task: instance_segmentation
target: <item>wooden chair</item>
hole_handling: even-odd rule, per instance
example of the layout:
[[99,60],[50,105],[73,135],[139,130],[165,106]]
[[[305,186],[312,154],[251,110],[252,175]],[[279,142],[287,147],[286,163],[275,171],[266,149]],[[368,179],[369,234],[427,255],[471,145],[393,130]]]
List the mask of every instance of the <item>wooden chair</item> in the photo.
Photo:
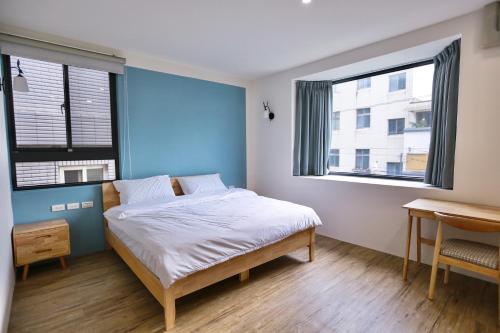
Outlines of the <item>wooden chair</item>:
[[449,283],[449,276],[450,266],[454,266],[495,278],[499,285],[499,325],[500,323],[500,275],[499,262],[500,256],[499,247],[471,241],[459,239],[447,239],[443,241],[442,225],[444,223],[456,228],[476,232],[500,232],[500,223],[497,223],[451,215],[434,212],[438,224],[430,282],[428,296],[431,301],[434,297],[438,266],[440,263],[445,264],[444,284]]

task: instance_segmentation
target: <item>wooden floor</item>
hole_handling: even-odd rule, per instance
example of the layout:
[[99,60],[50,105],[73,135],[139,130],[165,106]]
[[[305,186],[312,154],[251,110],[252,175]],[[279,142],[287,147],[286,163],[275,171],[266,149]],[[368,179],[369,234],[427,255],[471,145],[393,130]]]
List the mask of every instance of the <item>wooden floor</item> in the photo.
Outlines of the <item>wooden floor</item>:
[[[252,270],[250,281],[242,284],[234,277],[178,300],[176,328],[171,332],[435,332],[496,332],[497,285],[451,273],[450,285],[445,288],[442,283],[442,270],[434,303],[426,299],[430,266],[412,264],[408,284],[401,281],[402,259],[368,249],[322,237],[317,237],[317,260],[307,264],[307,248]],[[33,268],[27,281],[16,283],[9,332],[160,332],[164,330],[162,308],[115,253],[110,251],[70,260],[68,271],[62,272],[56,263]]]

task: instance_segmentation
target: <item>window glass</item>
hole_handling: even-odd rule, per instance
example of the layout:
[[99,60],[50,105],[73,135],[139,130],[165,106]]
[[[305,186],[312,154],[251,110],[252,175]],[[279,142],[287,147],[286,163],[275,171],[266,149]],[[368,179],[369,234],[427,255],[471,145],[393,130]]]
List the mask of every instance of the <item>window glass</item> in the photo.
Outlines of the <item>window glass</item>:
[[370,157],[370,150],[368,149],[356,149],[356,161],[355,168],[360,171],[365,172],[369,170],[369,165],[370,165],[369,161]]
[[[10,160],[12,164],[12,181],[14,190],[103,181],[113,180],[117,179],[118,151],[113,135],[117,132],[115,97],[114,99],[116,78],[114,74],[96,70],[74,67],[67,65],[13,56],[2,55],[3,74],[12,78],[11,84],[5,86],[7,96],[13,96],[6,99],[9,132],[11,145]],[[28,90],[18,88],[23,82],[27,82]],[[22,73],[22,82],[18,75]]]
[[388,134],[390,135],[403,134],[405,126],[405,118],[399,118],[395,119],[389,119],[388,122]]
[[371,77],[367,77],[369,78],[365,78],[357,80],[357,89],[359,90],[369,88],[371,87]]
[[[66,118],[64,106],[65,101],[64,94],[63,66],[60,64],[17,57],[10,57],[10,63],[11,67],[16,67],[19,59],[21,69],[28,82],[28,92],[21,92],[13,90],[12,94],[13,98],[14,110],[16,145],[21,148],[34,147],[42,148],[49,147],[65,147],[67,143],[66,138]],[[18,74],[17,70],[13,68],[11,73],[13,86],[15,78]]]
[[357,110],[357,128],[369,128],[370,126],[370,108],[362,108]]
[[61,184],[76,183],[106,180],[116,180],[115,160],[85,160],[83,161],[60,161],[38,162],[18,162],[15,166],[18,187],[28,187]]
[[64,179],[65,179],[64,183],[75,183],[82,182],[83,180],[83,174],[82,170],[65,170],[64,173]]
[[[331,173],[354,174],[361,173],[365,176],[396,176],[416,180],[422,180],[425,172],[430,140],[432,86],[434,66],[431,62],[404,69],[396,68],[391,72],[385,71],[381,74],[374,73],[370,78],[370,93],[358,93],[359,88],[366,85],[356,78],[333,84],[337,92],[332,99],[333,119],[342,117],[342,125],[332,130],[330,161],[330,169]],[[395,95],[388,91],[389,81],[394,90],[405,89],[405,93]],[[336,157],[332,157],[333,151],[338,151],[338,158],[341,163],[335,165]]]
[[387,174],[389,175],[398,176],[402,174],[402,163],[400,162],[387,162]]
[[339,130],[340,128],[340,112],[333,112],[332,123],[332,129],[335,130]]
[[389,90],[390,92],[407,89],[406,88],[406,74],[405,72],[403,73],[395,74],[389,76]]
[[73,147],[89,147],[93,146],[112,147],[110,92],[109,87],[109,74],[106,72],[69,66],[68,71],[70,96],[72,139]]
[[104,169],[102,168],[90,168],[88,169],[87,170],[87,181],[99,181],[104,180]]
[[430,127],[431,125],[431,112],[429,111],[421,111],[415,113],[416,122],[414,127],[420,128],[425,127]]
[[339,161],[340,163],[339,154],[339,150],[337,149],[332,149],[330,150],[329,161],[329,166],[332,167],[339,167]]

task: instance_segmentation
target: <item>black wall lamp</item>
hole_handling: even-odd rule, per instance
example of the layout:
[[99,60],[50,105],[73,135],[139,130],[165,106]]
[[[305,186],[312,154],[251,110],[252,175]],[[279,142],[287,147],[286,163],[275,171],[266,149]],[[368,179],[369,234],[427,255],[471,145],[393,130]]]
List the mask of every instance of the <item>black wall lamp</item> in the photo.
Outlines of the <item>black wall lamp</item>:
[[[20,67],[20,61],[18,58],[17,62],[17,66],[12,66],[11,68],[17,69],[18,73],[18,74],[15,78],[14,76],[13,85],[13,90],[21,92],[29,92],[28,82],[27,81],[26,77],[23,76],[24,73]],[[4,79],[1,79],[0,86],[0,91],[5,88],[5,84]]]
[[274,119],[275,115],[271,110],[269,106],[269,102],[263,102],[264,112],[264,117],[265,119],[269,119],[270,121]]

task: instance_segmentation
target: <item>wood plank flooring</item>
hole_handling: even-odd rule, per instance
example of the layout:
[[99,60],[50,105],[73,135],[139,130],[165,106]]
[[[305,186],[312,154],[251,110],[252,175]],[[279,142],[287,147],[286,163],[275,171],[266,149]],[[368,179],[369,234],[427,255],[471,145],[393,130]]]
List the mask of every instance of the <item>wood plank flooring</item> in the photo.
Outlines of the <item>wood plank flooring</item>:
[[[435,302],[426,299],[431,267],[423,265],[417,268],[415,262],[410,266],[409,283],[401,281],[402,259],[365,248],[318,236],[316,261],[307,264],[307,248],[251,270],[249,282],[240,283],[236,276],[178,300],[176,327],[172,332],[379,332],[497,332],[497,285],[452,273],[449,287],[442,284],[443,270],[440,271]],[[27,281],[18,281],[15,290],[9,332],[163,332],[163,309],[115,253],[108,251],[71,260],[67,271],[60,271],[57,262],[33,268]]]

